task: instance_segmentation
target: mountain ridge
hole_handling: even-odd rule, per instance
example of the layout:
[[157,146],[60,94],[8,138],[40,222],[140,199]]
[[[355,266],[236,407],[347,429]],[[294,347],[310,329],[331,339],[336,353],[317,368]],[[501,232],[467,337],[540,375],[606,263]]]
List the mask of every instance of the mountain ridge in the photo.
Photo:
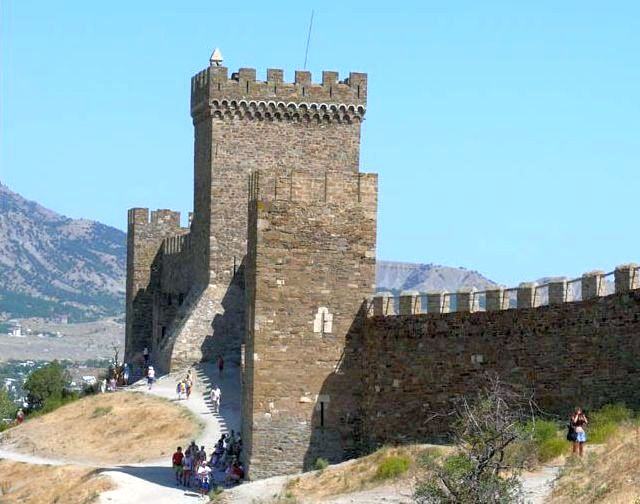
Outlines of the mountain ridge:
[[126,234],[115,228],[87,219],[71,219],[21,196],[0,183],[0,312],[13,316],[39,316],[46,317],[68,315],[74,320],[86,320],[122,314],[124,307],[124,296],[126,253]]

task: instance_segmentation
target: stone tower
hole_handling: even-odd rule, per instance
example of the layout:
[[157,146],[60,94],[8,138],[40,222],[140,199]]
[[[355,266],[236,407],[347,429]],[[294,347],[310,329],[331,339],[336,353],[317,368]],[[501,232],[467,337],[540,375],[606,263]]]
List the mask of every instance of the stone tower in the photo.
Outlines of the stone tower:
[[[246,461],[254,478],[309,467],[319,455],[336,461],[356,453],[359,408],[357,386],[359,368],[344,347],[361,322],[362,301],[374,291],[377,191],[377,176],[359,173],[360,132],[366,106],[367,75],[354,72],[340,82],[337,72],[323,71],[321,83],[313,83],[309,71],[296,71],[294,82],[284,82],[283,70],[267,69],[266,81],[256,80],[256,70],[244,68],[230,75],[218,56],[191,80],[191,114],[194,126],[194,212],[188,229],[180,227],[179,213],[165,210],[130,209],[129,217],[126,360],[139,362],[143,346],[149,346],[154,364],[164,371],[221,355],[242,364],[243,428]],[[277,464],[282,449],[288,451],[287,466]]]
[[257,81],[255,69],[242,68],[230,76],[227,68],[214,63],[191,79],[191,112],[195,130],[194,181],[194,217],[191,230],[193,249],[198,252],[194,258],[195,282],[208,286],[205,296],[214,308],[211,344],[205,344],[205,355],[221,351],[237,353],[244,330],[244,262],[247,249],[247,183],[250,172],[258,170],[268,173],[305,173],[319,175],[335,171],[354,173],[358,171],[361,121],[365,111],[367,86],[366,75],[354,72],[343,82],[339,82],[337,72],[323,72],[322,84],[312,84],[310,72],[296,72],[294,83],[283,82],[283,70],[268,69],[266,81]]

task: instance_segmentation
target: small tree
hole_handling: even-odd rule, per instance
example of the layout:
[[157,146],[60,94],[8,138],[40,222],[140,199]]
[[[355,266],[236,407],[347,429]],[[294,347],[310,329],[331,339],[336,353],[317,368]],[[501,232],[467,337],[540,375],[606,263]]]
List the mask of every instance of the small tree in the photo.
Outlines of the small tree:
[[417,485],[413,499],[419,504],[445,503],[450,504],[473,503],[502,504],[522,502],[522,488],[518,477],[527,461],[528,455],[525,450],[508,451],[516,442],[530,440],[532,433],[522,427],[532,418],[535,405],[531,397],[515,387],[504,384],[497,377],[490,378],[474,400],[470,401],[465,397],[455,402],[454,410],[453,439],[458,449],[456,453],[448,457],[440,465],[429,461],[432,477]]
[[39,369],[32,372],[28,377],[24,385],[24,389],[28,392],[27,398],[30,408],[35,409],[41,408],[49,401],[59,401],[63,399],[66,374],[60,363],[56,359],[54,361]]
[[11,399],[7,391],[3,389],[0,389],[0,420],[5,418],[9,418],[13,419],[18,409],[16,405]]

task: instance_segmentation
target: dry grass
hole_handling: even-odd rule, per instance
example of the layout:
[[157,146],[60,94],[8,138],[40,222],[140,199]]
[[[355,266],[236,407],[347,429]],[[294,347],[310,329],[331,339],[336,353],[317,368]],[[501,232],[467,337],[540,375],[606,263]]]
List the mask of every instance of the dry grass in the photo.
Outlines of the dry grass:
[[588,503],[623,504],[636,504],[640,502],[640,425],[636,423],[629,423],[619,428],[615,434],[608,440],[604,446],[595,449],[587,444],[584,459],[569,458],[554,489],[550,502],[554,504],[567,504],[575,502]]
[[45,457],[99,464],[133,463],[170,456],[178,445],[195,438],[201,426],[190,412],[164,399],[140,393],[118,393],[90,396],[64,406],[48,414],[33,419],[5,432],[0,440],[0,445],[12,449]]
[[92,469],[74,466],[58,466],[34,465],[4,460],[0,460],[0,501],[4,504],[38,504],[49,503],[72,504],[87,504],[95,501],[99,494],[114,487],[113,483],[110,478],[98,474]]
[[[423,471],[415,461],[427,450],[432,454],[441,455],[451,450],[446,447],[428,447],[424,445],[398,447],[385,447],[370,455],[348,462],[328,467],[323,470],[304,474],[297,478],[290,480],[285,491],[285,497],[291,500],[286,502],[295,502],[299,497],[308,500],[318,499],[328,496],[349,493],[368,489],[377,486],[408,482],[413,482]],[[390,461],[394,462],[399,460],[409,460],[408,469],[400,474],[390,478],[380,477],[381,470],[387,467]]]

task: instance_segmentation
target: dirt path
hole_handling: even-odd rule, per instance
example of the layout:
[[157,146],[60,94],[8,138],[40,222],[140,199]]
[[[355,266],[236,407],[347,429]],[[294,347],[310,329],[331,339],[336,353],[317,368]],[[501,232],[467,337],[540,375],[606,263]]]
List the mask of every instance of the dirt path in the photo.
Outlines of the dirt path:
[[521,478],[523,485],[525,499],[528,504],[543,504],[550,495],[553,483],[557,478],[562,467],[558,465],[543,465],[540,469],[534,472],[523,474]]
[[[136,504],[142,502],[152,502],[156,504],[193,503],[199,495],[193,491],[175,485],[175,478],[170,466],[170,460],[165,459],[129,465],[103,466],[81,463],[70,460],[43,458],[36,455],[0,450],[0,458],[35,464],[59,465],[70,464],[103,468],[103,474],[112,477],[118,488],[102,493],[98,502],[105,504]],[[204,425],[203,431],[195,441],[200,445],[204,445],[209,452],[223,432],[240,429],[240,374],[239,367],[231,363],[227,365],[224,378],[220,379],[214,365],[205,363],[194,367],[196,377],[194,390],[189,400],[182,400],[177,403],[190,410]],[[149,392],[143,382],[131,386],[129,390],[146,392],[176,401],[176,379],[184,377],[182,372],[176,375],[168,375],[160,378]],[[222,392],[222,400],[220,414],[213,414],[209,394],[212,381],[220,385]],[[143,421],[153,422],[152,418]]]

